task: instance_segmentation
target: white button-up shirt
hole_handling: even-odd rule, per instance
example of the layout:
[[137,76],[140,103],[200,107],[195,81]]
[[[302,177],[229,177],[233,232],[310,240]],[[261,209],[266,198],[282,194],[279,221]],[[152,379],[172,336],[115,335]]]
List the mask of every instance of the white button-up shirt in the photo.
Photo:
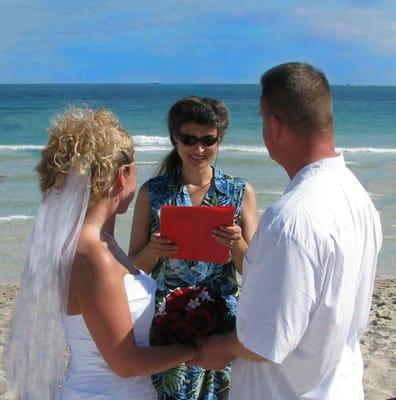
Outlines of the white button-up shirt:
[[242,290],[237,312],[237,332],[239,340],[245,347],[271,361],[253,362],[241,359],[235,360],[232,367],[232,379],[231,400],[275,399],[286,400],[298,399],[337,400],[363,399],[362,377],[363,365],[359,343],[368,320],[378,254],[382,243],[382,236],[379,216],[369,196],[353,174],[345,165],[343,155],[332,158],[327,158],[304,167],[290,182],[283,196],[266,210],[245,256],[243,267]]

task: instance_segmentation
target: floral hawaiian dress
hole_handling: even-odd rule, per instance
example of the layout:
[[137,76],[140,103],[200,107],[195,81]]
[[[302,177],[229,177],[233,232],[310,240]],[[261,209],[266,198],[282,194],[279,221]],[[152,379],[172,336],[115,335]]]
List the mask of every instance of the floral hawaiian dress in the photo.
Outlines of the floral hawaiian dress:
[[[156,302],[157,306],[170,291],[178,287],[194,286],[200,284],[210,287],[219,292],[226,298],[230,310],[235,314],[238,291],[238,286],[236,276],[236,268],[231,258],[227,264],[220,264],[209,262],[161,258],[153,269],[152,276],[157,282]],[[231,371],[230,366],[221,371],[206,370],[199,367],[189,367],[183,365],[153,376],[153,382],[158,394],[158,398],[162,400],[174,399],[179,400],[222,400],[227,398],[230,386]],[[159,230],[159,224],[160,206],[167,205],[192,206],[191,200],[187,189],[183,182],[180,169],[174,172],[154,178],[148,181],[151,210],[151,219],[150,224],[152,233]],[[218,169],[214,169],[214,180],[202,202],[203,206],[222,205],[234,205],[236,209],[235,223],[240,224],[241,210],[246,183],[243,179],[231,177],[225,174]]]

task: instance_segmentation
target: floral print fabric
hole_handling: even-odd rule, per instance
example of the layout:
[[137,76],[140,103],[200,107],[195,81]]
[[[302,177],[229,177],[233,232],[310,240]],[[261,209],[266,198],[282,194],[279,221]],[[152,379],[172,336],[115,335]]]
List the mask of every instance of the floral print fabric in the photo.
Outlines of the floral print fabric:
[[[235,313],[238,291],[235,266],[231,258],[226,264],[165,258],[159,260],[152,272],[152,276],[157,282],[156,302],[157,306],[170,291],[178,287],[194,286],[199,284],[213,289],[226,298],[227,303],[231,312]],[[183,400],[218,400],[227,398],[230,385],[230,366],[221,371],[210,371],[197,367],[188,367],[184,363],[180,366],[153,376],[153,382],[158,394],[158,398],[164,400],[172,399]],[[172,173],[153,178],[148,183],[151,211],[150,229],[152,233],[159,230],[160,206],[165,205],[192,206],[191,200],[187,188],[183,183],[180,169]],[[226,205],[234,205],[236,208],[235,223],[240,224],[242,202],[246,184],[243,179],[228,176],[218,169],[214,169],[214,180],[202,202],[203,206]]]

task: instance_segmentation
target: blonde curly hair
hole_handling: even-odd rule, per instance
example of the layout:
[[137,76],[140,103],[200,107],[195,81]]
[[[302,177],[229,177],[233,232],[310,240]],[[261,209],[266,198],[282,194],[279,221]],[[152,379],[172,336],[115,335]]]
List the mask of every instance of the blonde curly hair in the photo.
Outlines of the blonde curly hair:
[[49,129],[49,142],[42,152],[42,160],[36,168],[39,174],[41,191],[44,195],[50,188],[62,188],[66,176],[72,169],[84,173],[90,171],[91,183],[91,193],[90,202],[95,203],[100,199],[112,193],[115,185],[115,178],[121,166],[131,164],[134,160],[134,149],[132,139],[121,125],[118,119],[111,111],[104,109],[94,110],[86,108],[70,108],[66,113],[57,118]]

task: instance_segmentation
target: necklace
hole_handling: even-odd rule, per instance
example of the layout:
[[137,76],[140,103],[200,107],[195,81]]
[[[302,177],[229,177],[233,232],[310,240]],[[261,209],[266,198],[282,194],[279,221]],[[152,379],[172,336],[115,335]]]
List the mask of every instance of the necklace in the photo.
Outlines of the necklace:
[[102,229],[102,225],[96,222],[89,220],[85,220],[83,224],[86,224],[95,226],[101,230]]
[[[209,181],[209,182],[203,185],[198,187],[199,188],[194,187],[195,190],[191,190],[191,192],[189,189],[190,196],[192,196],[196,194],[197,193],[198,193],[204,189],[212,183],[212,180]],[[188,183],[187,188],[189,188],[189,186],[193,186],[189,184]]]
[[98,223],[94,221],[86,220],[83,224],[87,225],[91,225],[97,227],[103,235],[107,237],[109,239],[113,241],[115,241],[114,237],[105,231],[102,230],[103,226]]

